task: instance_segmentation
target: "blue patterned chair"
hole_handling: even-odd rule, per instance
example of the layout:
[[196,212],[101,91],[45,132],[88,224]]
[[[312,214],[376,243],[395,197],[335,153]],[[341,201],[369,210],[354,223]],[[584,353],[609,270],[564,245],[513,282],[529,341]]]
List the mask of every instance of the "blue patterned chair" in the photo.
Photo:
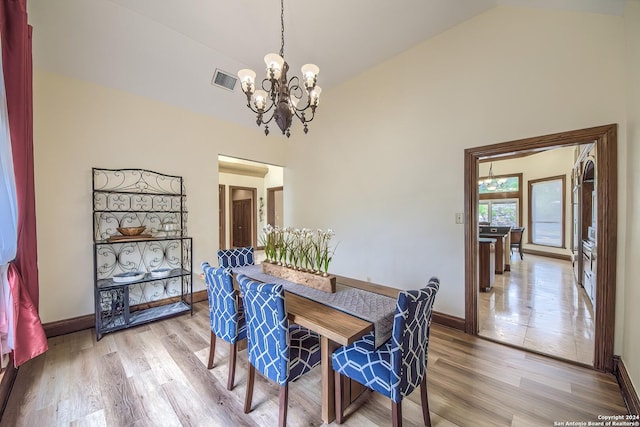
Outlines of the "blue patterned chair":
[[211,339],[208,369],[213,368],[216,342],[216,336],[230,343],[229,362],[229,370],[227,386],[228,391],[233,388],[235,372],[237,349],[237,345],[239,341],[246,339],[246,327],[244,315],[237,290],[234,289],[231,273],[228,268],[214,268],[205,261],[202,265],[206,283],[209,304],[211,335]]
[[217,254],[220,267],[229,268],[244,266],[249,265],[254,265],[254,248],[250,246],[248,247],[243,247],[231,249],[219,250]]
[[264,376],[280,385],[280,402],[279,425],[286,426],[288,400],[288,383],[294,381],[320,363],[321,358],[320,351],[319,336],[305,328],[295,324],[289,325],[285,304],[283,285],[266,284],[253,281],[240,273],[237,277],[241,289],[247,325],[249,370],[244,409],[245,413],[250,413],[256,369]]
[[399,292],[394,319],[392,337],[376,350],[373,332],[349,345],[337,349],[332,356],[332,363],[336,378],[336,420],[339,425],[343,420],[343,408],[342,395],[343,383],[346,376],[390,398],[392,402],[392,426],[402,426],[401,402],[403,398],[410,394],[419,384],[425,426],[431,426],[428,404],[426,375],[429,334],[434,300],[439,287],[439,280],[433,276],[424,289]]

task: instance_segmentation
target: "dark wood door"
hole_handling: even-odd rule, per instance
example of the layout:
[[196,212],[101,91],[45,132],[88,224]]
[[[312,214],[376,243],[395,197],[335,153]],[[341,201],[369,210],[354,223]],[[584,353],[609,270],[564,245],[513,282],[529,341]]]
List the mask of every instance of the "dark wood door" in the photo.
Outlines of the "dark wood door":
[[242,200],[233,200],[233,240],[232,245],[235,247],[251,246],[251,199],[244,199]]

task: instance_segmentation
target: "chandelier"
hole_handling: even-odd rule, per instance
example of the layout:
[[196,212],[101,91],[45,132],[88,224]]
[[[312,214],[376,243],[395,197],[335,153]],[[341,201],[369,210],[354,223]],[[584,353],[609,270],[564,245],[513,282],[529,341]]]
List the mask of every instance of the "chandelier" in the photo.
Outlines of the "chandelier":
[[267,54],[264,58],[266,66],[266,77],[262,80],[261,89],[256,90],[255,82],[256,74],[252,69],[242,69],[238,73],[242,89],[246,96],[247,102],[246,106],[258,116],[256,122],[258,126],[264,125],[265,136],[269,134],[269,123],[274,120],[285,136],[290,137],[290,130],[294,116],[298,118],[304,126],[304,134],[308,132],[308,123],[313,120],[319,101],[321,90],[316,84],[319,68],[313,64],[306,64],[301,67],[302,75],[302,88],[299,77],[295,76],[288,80],[286,75],[290,67],[284,59],[284,0],[281,0],[281,46],[279,55],[274,53]]
[[498,187],[502,187],[506,182],[506,178],[500,178],[496,179],[493,173],[492,168],[492,162],[491,162],[489,171],[489,175],[485,180],[480,180],[479,184],[484,184],[486,189],[490,191],[494,191],[498,189]]

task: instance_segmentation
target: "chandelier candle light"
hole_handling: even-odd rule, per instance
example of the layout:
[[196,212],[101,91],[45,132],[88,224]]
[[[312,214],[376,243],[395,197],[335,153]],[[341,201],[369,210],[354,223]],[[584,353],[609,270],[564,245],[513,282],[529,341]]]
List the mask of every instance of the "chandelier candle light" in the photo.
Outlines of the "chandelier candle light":
[[[252,69],[243,69],[238,72],[238,76],[241,82],[241,87],[246,96],[248,108],[258,115],[256,122],[258,126],[264,125],[265,136],[269,134],[269,129],[268,125],[274,118],[283,135],[290,137],[290,132],[293,116],[297,117],[303,124],[305,135],[308,131],[307,124],[313,120],[321,92],[321,88],[316,85],[319,68],[313,64],[306,64],[301,67],[302,75],[302,88],[299,77],[295,76],[288,80],[287,75],[289,67],[284,58],[284,0],[281,0],[281,46],[279,55],[274,53],[267,54],[264,58],[266,66],[266,77],[262,81],[261,89],[256,90],[255,80],[256,74]],[[306,96],[305,103],[299,103]],[[310,117],[305,113],[310,109]]]

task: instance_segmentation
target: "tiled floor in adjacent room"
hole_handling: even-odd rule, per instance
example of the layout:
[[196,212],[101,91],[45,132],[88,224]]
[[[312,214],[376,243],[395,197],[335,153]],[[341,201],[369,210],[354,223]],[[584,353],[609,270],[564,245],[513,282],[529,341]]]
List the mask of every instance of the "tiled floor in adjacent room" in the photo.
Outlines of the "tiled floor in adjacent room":
[[594,343],[594,312],[585,290],[574,280],[571,262],[528,254],[522,260],[515,252],[511,259],[511,271],[504,274],[497,274],[493,289],[489,292],[479,292],[479,335],[485,337],[520,347],[589,365],[593,365]]

